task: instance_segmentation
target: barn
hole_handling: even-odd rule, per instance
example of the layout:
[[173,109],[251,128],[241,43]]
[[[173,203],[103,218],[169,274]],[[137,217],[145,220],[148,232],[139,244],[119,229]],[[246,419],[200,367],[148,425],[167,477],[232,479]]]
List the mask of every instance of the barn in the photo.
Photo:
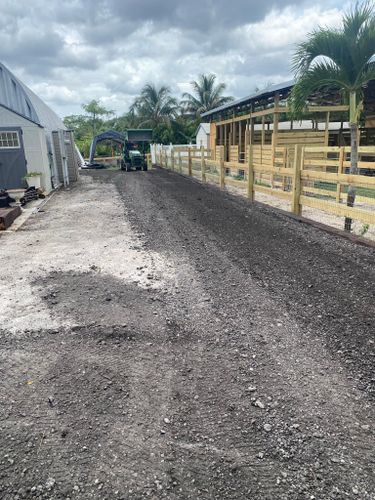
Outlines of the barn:
[[72,131],[68,130],[54,111],[50,108],[6,67],[0,62],[0,189],[20,189],[26,186],[25,177],[30,174],[40,174],[40,183],[46,194],[53,189],[77,180],[80,160],[77,154]]

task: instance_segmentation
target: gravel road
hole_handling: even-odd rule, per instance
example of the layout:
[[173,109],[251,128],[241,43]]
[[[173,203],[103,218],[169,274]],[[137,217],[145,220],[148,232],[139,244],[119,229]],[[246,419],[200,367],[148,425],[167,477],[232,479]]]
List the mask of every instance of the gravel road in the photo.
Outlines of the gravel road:
[[0,235],[1,266],[0,271],[0,370],[2,385],[0,392],[0,497],[6,499],[207,499],[286,500],[375,499],[374,379],[375,251],[293,220],[273,209],[241,199],[170,172],[157,169],[147,172],[94,171],[82,174],[80,182],[69,191],[60,191],[17,232]]

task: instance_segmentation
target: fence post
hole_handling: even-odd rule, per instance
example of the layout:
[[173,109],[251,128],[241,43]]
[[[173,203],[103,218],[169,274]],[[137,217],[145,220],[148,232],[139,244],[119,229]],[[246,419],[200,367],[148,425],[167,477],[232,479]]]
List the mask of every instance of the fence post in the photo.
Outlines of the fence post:
[[204,146],[201,146],[200,150],[201,152],[201,178],[202,182],[206,182],[205,164],[204,150]]
[[[283,168],[287,168],[288,164],[288,151],[287,147],[284,147],[283,150]],[[284,174],[282,177],[282,191],[285,191],[286,184],[285,180],[286,178]]]
[[171,170],[174,171],[175,162],[174,159],[174,148],[171,148]]
[[191,176],[192,176],[192,162],[191,153],[191,149],[192,148],[188,147],[188,175]]
[[301,170],[303,169],[304,155],[304,148],[296,144],[294,154],[294,167],[293,182],[292,205],[292,212],[296,215],[301,215],[302,209],[300,202],[301,190]]
[[178,159],[179,169],[179,173],[182,174],[182,164],[181,151],[179,148],[178,153]]
[[225,185],[225,174],[224,157],[223,150],[221,147],[220,152],[220,188],[223,189],[224,189]]
[[[338,171],[338,175],[342,174],[343,172],[343,168],[345,157],[345,147],[342,146],[340,149],[339,160]],[[336,202],[339,203],[341,202],[341,185],[338,179],[337,183],[336,192]]]
[[251,143],[248,147],[248,165],[247,194],[249,201],[252,202],[254,201],[254,175],[253,154],[253,146]]

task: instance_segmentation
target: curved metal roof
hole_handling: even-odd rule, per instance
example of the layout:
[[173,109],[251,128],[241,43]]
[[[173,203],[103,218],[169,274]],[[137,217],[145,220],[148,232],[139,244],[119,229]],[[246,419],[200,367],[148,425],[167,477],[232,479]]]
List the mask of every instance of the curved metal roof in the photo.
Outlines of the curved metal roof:
[[67,129],[62,121],[52,109],[48,106],[33,92],[12,73],[4,64],[0,63],[0,105],[5,107],[29,120],[50,130]]

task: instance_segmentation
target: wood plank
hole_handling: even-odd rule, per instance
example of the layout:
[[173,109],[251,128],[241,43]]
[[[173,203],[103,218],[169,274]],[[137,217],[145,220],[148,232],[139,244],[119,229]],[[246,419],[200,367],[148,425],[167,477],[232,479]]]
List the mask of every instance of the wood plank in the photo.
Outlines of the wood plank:
[[[340,150],[339,146],[317,147],[312,146],[312,147],[308,146],[305,148],[305,152],[327,152],[336,153],[338,154]],[[375,155],[375,146],[360,146],[358,149],[359,154],[365,154],[369,156]],[[351,150],[350,146],[345,146],[346,152],[350,153],[352,151]]]
[[338,167],[339,163],[339,159],[327,159],[324,158],[320,159],[309,159],[303,163],[306,166],[312,166],[310,167],[317,166],[327,166]]
[[247,165],[244,163],[243,163],[232,161],[228,162],[224,162],[224,167],[227,168],[233,168],[239,170],[247,170]]
[[295,130],[282,130],[281,129],[280,134],[285,137],[299,137],[297,136],[308,137],[310,136],[315,137],[324,137],[325,135],[325,131],[311,129],[307,130],[305,129],[297,130],[293,129]]
[[314,180],[323,181],[325,180],[330,182],[335,183],[339,182],[345,184],[352,184],[356,186],[375,186],[375,177],[359,175],[349,174],[345,174],[329,173],[321,172],[306,170],[302,170],[301,175],[303,180]]
[[191,150],[192,149],[188,148],[188,172],[189,176],[192,176],[192,165],[191,154]]
[[[339,176],[343,173],[345,154],[345,148],[341,146],[340,151],[338,166],[338,170],[337,172]],[[341,186],[340,182],[337,182],[336,189],[336,202],[340,204],[342,186]]]
[[375,211],[372,212],[358,208],[353,207],[349,207],[345,205],[322,200],[302,195],[300,197],[300,202],[303,206],[307,206],[311,208],[315,208],[338,216],[347,217],[357,220],[359,220],[364,223],[373,224],[375,223]]
[[247,165],[248,169],[247,176],[247,196],[250,202],[254,202],[254,172],[253,151],[253,146],[251,143],[247,148],[247,154],[248,158],[247,159],[248,163]]
[[201,179],[204,184],[206,181],[206,169],[205,164],[204,149],[202,145],[201,150],[201,158],[200,162],[201,170]]
[[304,193],[308,193],[315,194],[321,196],[325,196],[330,197],[334,199],[336,195],[336,191],[332,191],[330,190],[317,188],[305,186],[304,187],[303,185],[302,190]]
[[310,146],[306,146],[305,149],[305,153],[335,153],[339,154],[340,148],[339,146],[335,146],[325,147],[324,146],[320,147]]
[[247,185],[246,181],[244,180],[239,180],[231,178],[227,176],[225,178],[225,182],[226,186],[227,184],[235,187],[239,187],[245,189],[246,189]]
[[284,199],[290,200],[292,196],[293,195],[289,192],[285,192],[277,189],[273,189],[269,187],[263,186],[256,184],[254,184],[254,190],[255,192],[259,192],[273,196]]
[[282,168],[274,167],[262,164],[263,165],[256,164],[254,161],[254,171],[257,172],[262,173],[277,174],[281,176],[293,176],[294,172],[293,168]]
[[[312,187],[304,186],[302,189],[303,192],[309,194],[307,193],[315,194],[319,196],[324,196],[329,197],[336,200],[336,190],[334,191],[329,190],[325,189],[321,189]],[[373,198],[361,196],[356,195],[355,201],[371,205],[375,205],[375,197]],[[346,193],[340,193],[340,201],[346,201]]]
[[218,160],[214,160],[206,159],[205,162],[207,166],[213,166],[218,167],[219,163],[219,161]]
[[209,180],[219,184],[220,183],[220,179],[219,175],[217,175],[210,173],[206,173],[206,178]]
[[302,209],[300,199],[302,183],[301,180],[301,171],[303,166],[304,156],[304,149],[297,145],[295,146],[294,157],[293,177],[292,196],[292,200],[291,209],[293,213],[297,215],[301,215]]
[[219,168],[220,176],[220,188],[223,189],[224,189],[225,183],[225,172],[224,161],[225,160],[221,159],[220,164],[220,170]]
[[18,206],[14,206],[16,207],[2,208],[0,210],[0,230],[5,230],[9,228],[11,226],[15,219],[21,215],[21,208]]
[[[288,113],[290,110],[290,108],[286,106],[279,106],[276,110],[274,106],[263,110],[248,113],[234,118],[216,121],[216,125],[223,125],[252,118],[264,116],[271,115],[275,113]],[[321,112],[329,112],[349,111],[349,105],[338,105],[336,106],[310,106],[306,109],[308,113]]]

